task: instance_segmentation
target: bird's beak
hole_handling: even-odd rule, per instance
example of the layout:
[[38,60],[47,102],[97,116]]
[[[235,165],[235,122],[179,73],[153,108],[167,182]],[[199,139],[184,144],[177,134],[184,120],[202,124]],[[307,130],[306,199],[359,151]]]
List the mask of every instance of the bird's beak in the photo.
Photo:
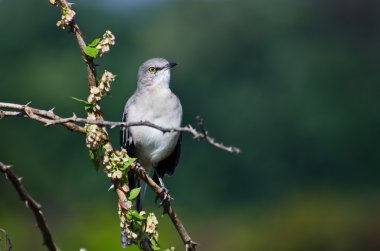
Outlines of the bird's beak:
[[178,66],[178,64],[174,62],[170,62],[168,65],[168,69],[169,67],[170,69],[176,66],[177,64]]

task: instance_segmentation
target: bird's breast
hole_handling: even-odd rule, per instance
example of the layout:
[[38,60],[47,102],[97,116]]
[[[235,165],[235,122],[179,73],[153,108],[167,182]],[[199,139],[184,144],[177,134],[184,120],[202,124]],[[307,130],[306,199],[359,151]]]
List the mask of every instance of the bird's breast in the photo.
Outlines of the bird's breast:
[[[147,121],[165,128],[180,127],[182,118],[182,107],[177,97],[170,92],[156,93],[151,93],[145,97],[139,97],[138,102],[128,110],[128,122]],[[178,141],[179,133],[177,132],[165,133],[155,128],[144,126],[137,126],[129,128],[135,146],[137,150],[137,157],[152,165],[156,164],[169,156],[174,149]]]

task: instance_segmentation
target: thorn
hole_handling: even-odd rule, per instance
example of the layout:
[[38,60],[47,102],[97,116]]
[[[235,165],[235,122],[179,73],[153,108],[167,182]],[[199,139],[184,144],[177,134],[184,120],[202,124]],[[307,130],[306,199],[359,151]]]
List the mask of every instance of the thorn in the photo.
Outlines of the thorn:
[[113,190],[115,188],[113,184],[109,187],[108,191]]
[[186,244],[185,246],[186,250],[187,251],[194,251],[196,250],[196,246],[201,244],[195,242],[191,240],[189,240]]
[[112,129],[116,127],[116,125],[111,125],[110,129]]
[[32,102],[33,101],[29,101],[28,103],[23,106],[29,106]]
[[75,119],[77,118],[77,116],[73,111],[73,115],[72,118]]
[[25,204],[28,209],[29,207],[29,205],[28,201],[25,201]]
[[18,180],[19,181],[21,182],[23,179],[23,177],[19,177]]
[[52,108],[47,112],[54,113],[54,111],[55,107]]

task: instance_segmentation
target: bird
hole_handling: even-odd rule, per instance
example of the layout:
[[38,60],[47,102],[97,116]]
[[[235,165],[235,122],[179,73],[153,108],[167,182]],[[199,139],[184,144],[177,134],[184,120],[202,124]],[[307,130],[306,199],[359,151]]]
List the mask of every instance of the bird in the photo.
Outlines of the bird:
[[[131,122],[148,121],[156,125],[167,128],[181,127],[183,112],[180,100],[170,89],[171,70],[178,64],[162,58],[153,58],[144,62],[138,69],[137,82],[136,90],[126,103],[122,118],[122,122]],[[158,129],[146,126],[135,126],[131,127],[122,127],[120,133],[120,139],[121,147],[127,150],[129,156],[136,158],[146,171],[154,170],[153,179],[159,185],[166,191],[167,191],[162,178],[166,175],[172,176],[178,164],[181,150],[181,140],[182,136],[181,132],[176,131],[164,133]],[[129,185],[130,189],[140,187],[140,180],[137,174],[129,172],[128,177]],[[141,181],[143,188],[133,205],[140,212],[142,207],[142,200],[145,192],[146,184]]]

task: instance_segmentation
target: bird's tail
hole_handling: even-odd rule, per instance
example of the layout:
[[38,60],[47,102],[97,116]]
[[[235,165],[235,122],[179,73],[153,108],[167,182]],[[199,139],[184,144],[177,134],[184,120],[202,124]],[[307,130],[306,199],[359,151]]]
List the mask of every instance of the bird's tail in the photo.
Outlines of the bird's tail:
[[121,244],[122,248],[126,248],[131,245],[132,245],[132,244],[126,233],[123,231],[121,231]]

